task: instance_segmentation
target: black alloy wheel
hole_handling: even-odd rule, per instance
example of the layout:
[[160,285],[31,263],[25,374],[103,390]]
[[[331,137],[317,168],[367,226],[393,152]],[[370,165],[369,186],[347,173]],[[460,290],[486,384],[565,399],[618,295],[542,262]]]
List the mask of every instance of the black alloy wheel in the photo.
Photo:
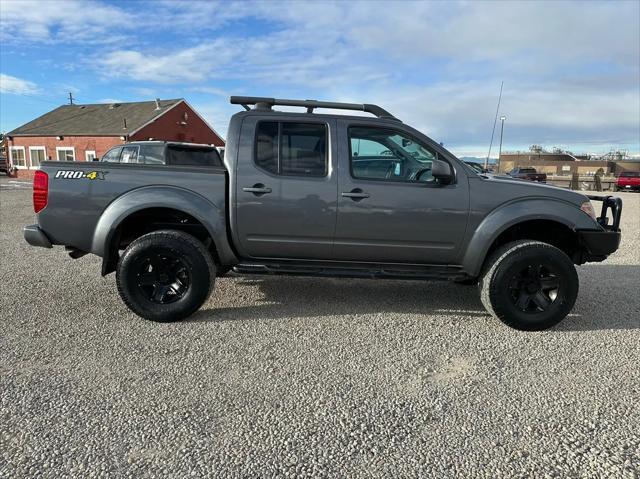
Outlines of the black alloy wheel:
[[143,294],[152,302],[162,304],[167,304],[175,302],[184,296],[188,291],[190,284],[190,277],[187,266],[178,257],[168,252],[156,254],[142,258],[139,265],[137,276],[137,285],[141,289]]
[[540,264],[536,265],[530,265],[513,275],[510,282],[509,287],[511,298],[515,306],[520,310],[524,312],[531,312],[535,313],[545,311],[549,308],[556,299],[558,295],[559,283],[559,278],[546,266]]
[[487,258],[481,274],[479,284],[481,300],[488,312],[512,328],[528,331],[538,331],[552,327],[564,319],[574,306],[578,294],[579,282],[573,261],[561,250],[550,244],[532,240],[519,240],[500,246]]
[[120,257],[116,273],[116,280],[119,294],[126,305],[136,314],[146,319],[159,322],[170,322],[182,320],[195,312],[208,298],[214,286],[216,275],[216,268],[210,252],[197,238],[185,232],[172,230],[160,230],[143,235],[132,242]]

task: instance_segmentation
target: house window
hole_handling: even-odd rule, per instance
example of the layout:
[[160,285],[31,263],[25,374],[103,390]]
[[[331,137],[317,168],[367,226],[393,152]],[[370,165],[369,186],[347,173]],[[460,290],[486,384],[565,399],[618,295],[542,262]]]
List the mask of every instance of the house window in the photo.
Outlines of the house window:
[[96,157],[96,152],[92,150],[88,150],[86,151],[85,152],[85,160],[89,162],[92,161],[94,161]]
[[10,149],[11,161],[12,165],[18,168],[26,168],[25,149],[23,146],[11,146]]
[[35,169],[40,168],[41,162],[45,161],[46,157],[46,151],[45,147],[29,147],[30,167]]
[[57,156],[57,160],[60,161],[75,161],[75,152],[73,147],[56,147]]

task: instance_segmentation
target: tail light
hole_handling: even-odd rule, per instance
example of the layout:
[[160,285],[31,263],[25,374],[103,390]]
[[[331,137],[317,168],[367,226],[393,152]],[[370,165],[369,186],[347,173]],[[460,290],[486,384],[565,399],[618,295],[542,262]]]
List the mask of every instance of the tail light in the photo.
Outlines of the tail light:
[[48,174],[40,170],[36,170],[33,182],[33,204],[35,213],[39,212],[47,206],[48,198]]

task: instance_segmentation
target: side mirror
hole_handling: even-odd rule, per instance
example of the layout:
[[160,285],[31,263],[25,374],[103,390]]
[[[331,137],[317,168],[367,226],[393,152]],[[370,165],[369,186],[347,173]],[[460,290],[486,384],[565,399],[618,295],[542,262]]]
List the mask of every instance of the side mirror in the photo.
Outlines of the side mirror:
[[445,161],[437,159],[434,159],[432,163],[431,173],[434,178],[438,180],[443,185],[449,184],[453,181],[454,177],[452,169],[449,163]]

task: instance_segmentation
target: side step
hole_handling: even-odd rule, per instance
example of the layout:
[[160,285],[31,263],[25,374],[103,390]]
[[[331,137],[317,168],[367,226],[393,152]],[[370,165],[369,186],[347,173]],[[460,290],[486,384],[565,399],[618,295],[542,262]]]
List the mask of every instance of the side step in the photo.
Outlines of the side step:
[[460,266],[444,265],[383,264],[351,263],[296,262],[282,261],[283,262],[241,263],[234,267],[233,271],[238,274],[289,275],[332,277],[362,278],[417,279],[438,279],[449,280],[466,278]]

